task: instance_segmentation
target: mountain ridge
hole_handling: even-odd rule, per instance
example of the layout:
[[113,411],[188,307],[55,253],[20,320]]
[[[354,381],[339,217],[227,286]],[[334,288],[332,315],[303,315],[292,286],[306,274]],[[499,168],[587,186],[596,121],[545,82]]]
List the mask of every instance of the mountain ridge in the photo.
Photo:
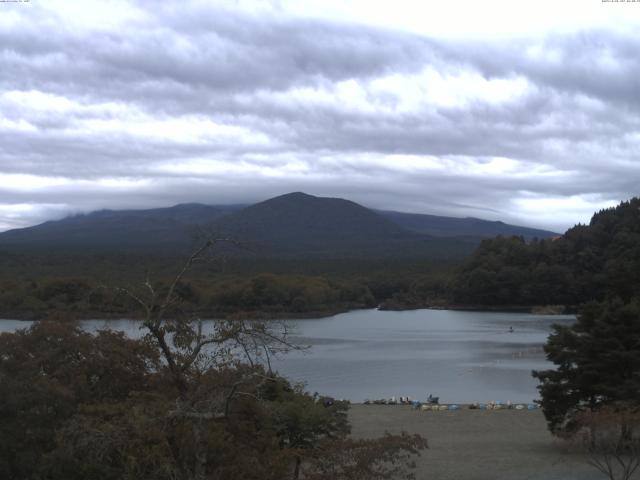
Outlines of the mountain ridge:
[[451,217],[428,214],[420,214],[394,211],[390,210],[374,210],[377,212],[404,227],[417,233],[423,233],[434,236],[476,236],[484,238],[491,238],[498,235],[511,236],[522,236],[528,240],[535,238],[544,239],[559,236],[559,233],[537,228],[508,224],[504,222],[487,220],[474,217]]
[[[187,203],[161,208],[142,210],[101,210],[50,221],[34,226],[0,233],[0,250],[11,251],[39,250],[53,252],[61,251],[122,252],[182,253],[193,247],[198,238],[213,232],[248,242],[258,254],[279,255],[359,256],[372,255],[418,255],[429,252],[439,255],[457,251],[469,253],[480,239],[490,237],[493,232],[531,237],[530,232],[541,232],[549,237],[555,233],[481,220],[455,219],[450,217],[372,210],[352,201],[340,198],[318,197],[300,192],[293,192],[268,199],[252,205],[208,205],[196,203]],[[472,222],[480,222],[481,228],[473,228]]]
[[214,227],[223,233],[230,234],[237,238],[251,238],[273,251],[284,253],[297,252],[342,251],[354,248],[375,249],[375,245],[385,241],[389,243],[416,239],[415,235],[369,209],[349,200],[339,198],[317,197],[299,192],[294,192],[266,200],[247,207],[231,215],[225,216]]

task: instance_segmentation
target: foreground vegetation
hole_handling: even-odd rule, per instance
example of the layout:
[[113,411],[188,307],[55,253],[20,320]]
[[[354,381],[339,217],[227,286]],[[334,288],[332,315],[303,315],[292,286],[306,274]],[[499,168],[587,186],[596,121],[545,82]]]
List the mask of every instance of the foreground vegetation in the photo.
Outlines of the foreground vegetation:
[[591,302],[583,306],[575,324],[568,326],[555,326],[545,346],[547,358],[555,364],[555,369],[532,372],[540,381],[541,405],[551,432],[560,437],[580,443],[589,453],[589,462],[609,479],[629,479],[640,466],[640,299],[634,299],[626,303],[618,297],[601,302]]
[[576,323],[570,326],[555,326],[545,347],[548,359],[556,365],[556,370],[534,371],[534,376],[540,380],[541,403],[551,431],[560,434],[572,434],[579,428],[578,415],[585,410],[591,411],[614,406],[620,409],[640,409],[640,300],[636,299],[629,303],[617,299],[598,303],[593,302],[582,307]]
[[[420,437],[404,435],[389,436],[369,441],[353,441],[348,438],[349,428],[346,418],[347,404],[343,402],[326,402],[257,365],[215,358],[215,364],[207,368],[190,366],[180,373],[180,381],[171,372],[154,342],[127,339],[120,333],[104,331],[93,336],[80,330],[69,322],[44,321],[16,334],[0,334],[0,416],[0,477],[7,479],[180,479],[203,478],[272,479],[295,478],[303,472],[306,478],[391,478],[398,472],[407,472],[406,463],[386,464],[387,460],[402,461],[425,446]],[[207,356],[203,363],[214,360],[214,356]]]
[[115,288],[140,310],[145,336],[140,340],[129,339],[119,332],[101,331],[94,336],[79,329],[72,321],[58,317],[33,324],[29,329],[0,334],[0,477],[8,479],[173,479],[373,479],[411,478],[411,457],[426,447],[424,439],[416,435],[388,435],[372,440],[350,440],[346,414],[348,403],[312,395],[271,371],[269,357],[297,347],[288,341],[286,327],[277,330],[274,323],[242,320],[217,320],[211,330],[204,331],[202,323],[182,308],[189,299],[183,275],[209,246],[193,255],[175,278],[160,288],[148,281],[136,286]]

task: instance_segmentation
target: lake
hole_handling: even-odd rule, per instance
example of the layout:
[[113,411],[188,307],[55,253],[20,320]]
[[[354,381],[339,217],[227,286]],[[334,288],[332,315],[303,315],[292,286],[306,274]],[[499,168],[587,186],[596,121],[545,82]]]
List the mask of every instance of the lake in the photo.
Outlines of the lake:
[[[440,402],[455,403],[486,402],[493,400],[520,402],[530,402],[538,397],[535,380],[531,376],[531,370],[551,368],[551,364],[546,362],[542,348],[554,323],[569,324],[575,320],[574,316],[437,310],[389,311],[357,310],[325,318],[293,321],[296,342],[311,346],[306,352],[294,352],[273,361],[274,368],[293,381],[305,381],[309,391],[357,402],[370,399],[406,396],[424,400],[429,393],[440,397]],[[131,336],[139,336],[138,323],[130,320],[90,320],[82,323],[89,330],[109,328],[126,331]],[[26,322],[0,320],[0,331],[10,331],[26,326]]]

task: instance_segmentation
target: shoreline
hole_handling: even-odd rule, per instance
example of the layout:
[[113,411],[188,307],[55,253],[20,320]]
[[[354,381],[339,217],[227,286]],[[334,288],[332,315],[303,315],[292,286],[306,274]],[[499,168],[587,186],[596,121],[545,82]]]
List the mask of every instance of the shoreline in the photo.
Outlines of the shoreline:
[[[417,400],[413,400],[409,403],[401,403],[397,401],[394,403],[376,403],[376,401],[353,402],[345,399],[351,406],[362,407],[378,406],[385,407],[408,407],[415,410],[428,411],[449,411],[472,410],[480,411],[483,410],[515,410],[519,411],[526,410],[539,410],[538,400],[534,400],[530,402],[506,402],[500,401],[478,402],[451,402],[432,404]],[[411,402],[418,402],[417,406]],[[521,405],[524,408],[516,408]]]
[[[563,311],[553,308],[546,308],[560,306],[503,306],[499,307],[475,305],[471,306],[450,305],[446,306],[431,306],[424,306],[401,308],[384,308],[383,306],[358,308],[338,308],[306,312],[265,312],[259,311],[214,313],[196,312],[196,316],[204,320],[238,318],[249,320],[309,320],[326,318],[353,311],[370,310],[398,312],[421,310],[443,310],[486,313],[486,312],[503,313],[526,313],[538,315],[576,315],[576,309],[563,305]],[[131,315],[123,318],[123,312],[104,312],[93,311],[84,313],[70,312],[69,320],[75,321],[100,320],[142,320],[142,315]],[[45,320],[46,316],[31,312],[13,312],[9,313],[1,312],[0,321],[6,320],[31,322]]]
[[542,315],[569,315],[577,313],[577,307],[562,305],[504,305],[500,306],[482,305],[466,305],[453,304],[449,305],[432,305],[404,306],[401,308],[395,308],[392,306],[382,306],[377,309],[384,311],[405,311],[426,309],[431,310],[473,311],[480,312],[511,313],[528,313]]
[[[238,318],[249,320],[301,320],[325,318],[352,311],[367,310],[372,308],[354,308],[348,309],[344,308],[336,309],[307,312],[242,312],[207,313],[200,312],[193,318],[200,318],[204,320]],[[122,312],[90,312],[81,314],[75,312],[66,320],[73,321],[110,320],[142,320],[144,316],[133,314],[124,317]],[[33,312],[9,313],[0,313],[0,320],[32,322],[45,320],[46,316],[35,314]]]

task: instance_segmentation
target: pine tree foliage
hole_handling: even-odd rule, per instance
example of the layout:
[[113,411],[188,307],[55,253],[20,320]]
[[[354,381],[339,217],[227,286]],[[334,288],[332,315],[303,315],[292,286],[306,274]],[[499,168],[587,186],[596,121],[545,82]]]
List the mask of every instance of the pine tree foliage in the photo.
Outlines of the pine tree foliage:
[[539,389],[542,398],[541,405],[551,430],[556,433],[571,433],[576,429],[575,417],[583,411],[594,411],[606,406],[616,406],[620,408],[640,407],[640,302],[636,299],[628,303],[617,299],[598,303],[593,302],[584,306],[575,324],[571,326],[556,326],[545,347],[547,358],[557,366],[554,370],[536,371],[532,374],[541,381]]
[[500,237],[484,241],[476,251],[459,269],[452,284],[454,302],[460,304],[489,305],[527,305],[558,304],[576,306],[586,302],[616,296],[628,302],[632,298],[640,295],[640,198],[634,198],[613,208],[602,210],[594,214],[589,225],[577,225],[558,238],[527,242],[521,237]]

